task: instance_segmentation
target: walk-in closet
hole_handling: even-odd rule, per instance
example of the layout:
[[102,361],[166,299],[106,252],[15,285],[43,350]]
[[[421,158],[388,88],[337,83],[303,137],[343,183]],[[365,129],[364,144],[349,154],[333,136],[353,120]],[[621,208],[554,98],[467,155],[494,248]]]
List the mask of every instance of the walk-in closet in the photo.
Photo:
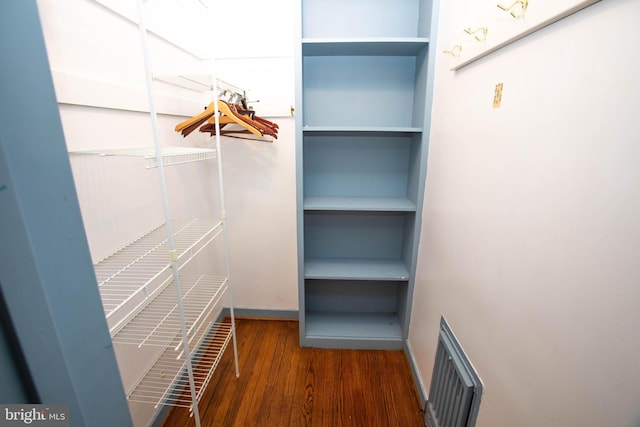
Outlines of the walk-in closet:
[[53,425],[73,427],[390,426],[406,427],[639,426],[640,282],[640,137],[637,75],[640,70],[640,2],[629,0],[520,0],[516,1],[440,0],[4,0],[0,2],[0,425]]

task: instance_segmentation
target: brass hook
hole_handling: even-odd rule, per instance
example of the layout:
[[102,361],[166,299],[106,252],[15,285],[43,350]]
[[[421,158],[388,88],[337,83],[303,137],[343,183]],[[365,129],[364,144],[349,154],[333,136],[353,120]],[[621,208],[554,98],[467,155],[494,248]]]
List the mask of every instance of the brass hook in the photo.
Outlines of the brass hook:
[[[470,35],[474,35],[476,36],[474,38],[478,41],[482,42],[486,40],[488,32],[488,27],[484,26],[479,28],[475,30],[471,30],[471,27],[464,29],[465,32]],[[482,34],[477,34],[477,33],[481,33]]]
[[443,53],[452,55],[453,56],[457,58],[460,57],[462,49],[462,45],[458,45],[460,44],[453,46],[454,47],[449,50],[444,50]]
[[[510,11],[511,16],[517,19],[523,18],[527,9],[529,0],[517,0],[509,6],[506,6],[500,3],[496,6],[505,11]],[[517,5],[521,5],[522,8],[519,14],[514,9]]]

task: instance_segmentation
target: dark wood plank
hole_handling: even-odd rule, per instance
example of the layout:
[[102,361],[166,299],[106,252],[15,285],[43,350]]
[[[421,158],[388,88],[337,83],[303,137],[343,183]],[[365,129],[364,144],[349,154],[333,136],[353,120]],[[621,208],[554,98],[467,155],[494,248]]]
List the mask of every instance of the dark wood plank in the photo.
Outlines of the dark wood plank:
[[[203,426],[210,427],[254,426],[373,427],[402,427],[423,426],[423,416],[405,355],[399,351],[330,350],[299,348],[297,322],[242,319],[237,319],[237,329],[240,371],[240,378],[235,377],[232,347],[228,347],[219,364],[199,405]],[[164,422],[163,427],[177,427],[196,426],[185,408],[174,408]]]

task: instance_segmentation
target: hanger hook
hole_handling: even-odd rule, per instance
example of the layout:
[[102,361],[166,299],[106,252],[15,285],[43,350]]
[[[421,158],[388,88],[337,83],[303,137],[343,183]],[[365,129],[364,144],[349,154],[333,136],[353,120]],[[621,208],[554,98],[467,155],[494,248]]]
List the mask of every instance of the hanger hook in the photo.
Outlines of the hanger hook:
[[[482,42],[486,40],[488,33],[488,27],[484,26],[485,27],[480,27],[475,30],[471,30],[471,26],[463,30],[470,35],[474,35],[476,40]],[[482,34],[477,34],[480,33]]]
[[[500,3],[496,6],[505,11],[510,11],[511,16],[517,19],[523,18],[527,9],[529,0],[515,0],[510,6],[506,6]],[[519,4],[521,7],[521,11],[518,13],[514,10]]]
[[458,44],[454,46],[449,50],[444,50],[443,53],[452,55],[452,56],[457,58],[460,57],[462,49],[462,45]]

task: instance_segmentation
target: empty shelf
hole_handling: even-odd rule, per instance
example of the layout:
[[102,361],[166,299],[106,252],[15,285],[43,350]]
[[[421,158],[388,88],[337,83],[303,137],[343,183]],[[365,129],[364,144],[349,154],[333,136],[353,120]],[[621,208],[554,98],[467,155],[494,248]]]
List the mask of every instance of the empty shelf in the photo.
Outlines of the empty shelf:
[[412,201],[405,197],[305,197],[304,202],[304,210],[324,210],[322,211],[335,210],[368,211],[401,211],[416,212],[416,205]]
[[[189,383],[184,355],[174,350],[174,345],[179,345],[180,339],[176,339],[160,356],[128,395],[128,399],[132,401],[151,403],[157,406],[164,405],[186,407],[192,407],[192,402],[189,387]],[[231,338],[232,327],[229,322],[213,324],[206,332],[200,341],[200,345],[192,353],[192,363],[197,400],[200,399]]]
[[314,126],[304,125],[303,130],[304,134],[317,133],[334,133],[332,134],[344,133],[381,134],[390,134],[394,135],[399,134],[415,134],[423,132],[423,128],[419,127],[412,127],[402,126],[398,127],[394,126],[387,126],[383,127],[377,126]]
[[[141,298],[147,297],[159,288],[166,285],[171,279],[169,247],[165,225],[161,225],[147,234],[98,262],[94,267],[103,304],[107,318],[117,310],[137,296]],[[188,222],[174,222],[174,237],[177,261],[183,265],[189,260],[192,255],[191,250],[204,246],[215,239],[222,231],[222,223],[198,219]]]
[[312,279],[363,280],[398,280],[405,281],[409,279],[409,271],[402,260],[370,259],[309,259],[305,261],[305,279]]
[[[163,165],[168,166],[212,159],[216,159],[216,150],[203,148],[181,147],[161,147],[161,156]],[[152,147],[138,147],[136,148],[108,149],[71,151],[72,154],[81,154],[107,156],[141,157],[146,160],[146,168],[153,168],[158,166],[155,149]]]
[[373,348],[398,349],[402,347],[402,327],[398,315],[394,313],[381,312],[377,313],[347,312],[321,312],[314,311],[306,313],[306,333],[305,338],[308,343],[318,347],[337,348]]
[[[172,281],[170,286],[163,287],[144,304],[142,309],[134,312],[111,330],[113,343],[126,344],[167,346],[182,333],[175,287]],[[206,320],[221,298],[228,282],[225,277],[185,276],[180,278],[181,296],[186,327],[190,340]]]

